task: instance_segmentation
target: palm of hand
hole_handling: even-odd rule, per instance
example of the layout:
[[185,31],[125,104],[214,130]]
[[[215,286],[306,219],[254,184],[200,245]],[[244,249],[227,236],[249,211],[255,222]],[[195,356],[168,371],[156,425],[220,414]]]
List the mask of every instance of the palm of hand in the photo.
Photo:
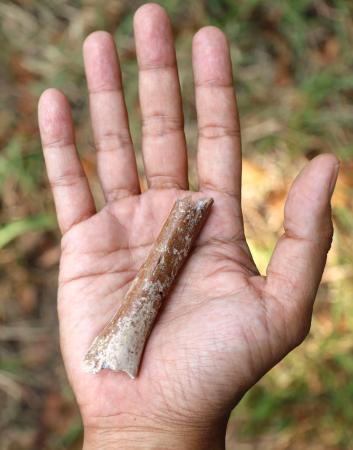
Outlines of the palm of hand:
[[[256,292],[255,268],[239,230],[235,228],[237,214],[234,200],[217,194],[212,212],[198,242],[163,309],[148,341],[139,376],[133,382],[124,374],[108,372],[94,376],[82,373],[83,357],[93,339],[115,312],[130,282],[145,258],[176,198],[187,195],[185,191],[148,191],[140,197],[126,198],[107,206],[96,215],[72,228],[64,237],[60,279],[59,306],[62,347],[67,369],[79,402],[88,416],[103,417],[135,412],[134,405],[141,411],[141,405],[152,413],[156,411],[163,415],[163,409],[188,409],[192,415],[208,407],[215,412],[219,403],[230,406],[238,392],[234,392],[231,380],[237,378],[243,391],[265,370],[262,361],[267,360],[271,345],[268,329],[268,312]],[[183,392],[182,397],[175,399],[175,392]],[[204,394],[211,385],[212,389],[206,399]]]
[[187,195],[187,162],[179,86],[170,26],[165,12],[158,5],[145,5],[139,10],[135,24],[137,50],[140,72],[140,100],[143,123],[143,149],[145,172],[151,189],[140,195],[135,161],[122,91],[121,78],[113,40],[105,33],[93,33],[85,43],[85,62],[89,88],[93,130],[98,152],[98,170],[107,205],[96,214],[92,196],[75,148],[73,128],[68,103],[61,93],[49,89],[40,99],[39,120],[48,174],[53,190],[60,227],[63,233],[58,302],[61,344],[67,372],[77,398],[86,426],[106,428],[124,422],[131,426],[136,418],[164,421],[209,422],[226,416],[245,391],[263,374],[303,339],[309,327],[313,303],[323,270],[332,235],[330,200],[338,170],[337,160],[329,154],[316,158],[306,167],[293,184],[285,206],[284,234],[277,245],[264,278],[258,274],[245,241],[240,202],[240,140],[228,47],[224,35],[212,27],[201,30],[194,38],[193,62],[199,130],[198,162],[197,166],[200,191],[191,195],[213,197],[215,201],[208,219],[191,253],[159,315],[147,344],[137,379],[131,380],[124,374],[105,370],[93,376],[82,371],[83,358],[93,339],[113,315],[157,236],[176,198]]

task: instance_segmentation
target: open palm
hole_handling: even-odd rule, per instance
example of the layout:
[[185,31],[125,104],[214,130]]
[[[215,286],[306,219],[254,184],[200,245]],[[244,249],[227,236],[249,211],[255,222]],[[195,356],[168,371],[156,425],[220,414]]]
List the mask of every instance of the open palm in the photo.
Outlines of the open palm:
[[199,191],[192,196],[211,196],[215,201],[208,220],[158,317],[146,347],[138,377],[133,381],[124,374],[105,370],[93,376],[82,371],[83,358],[93,339],[113,315],[157,236],[176,198],[187,196],[187,161],[179,85],[170,25],[162,7],[150,4],[139,8],[134,21],[137,55],[140,73],[139,82],[140,101],[143,124],[143,156],[149,189],[141,195],[121,84],[121,76],[113,40],[107,33],[97,32],[88,37],[84,46],[85,67],[89,87],[92,123],[97,150],[99,175],[107,203],[97,214],[92,197],[75,149],[72,124],[68,103],[60,92],[50,89],[42,95],[39,110],[39,120],[47,168],[55,199],[60,228],[63,232],[58,301],[61,343],[66,369],[78,401],[86,428],[119,428],[140,417],[145,426],[184,427],[207,428],[210,424],[223,422],[240,397],[267,371],[304,338],[309,328],[313,303],[324,266],[332,234],[330,199],[337,174],[337,160],[329,155],[321,156],[310,163],[297,178],[288,197],[285,213],[285,231],[276,248],[265,277],[260,276],[252,259],[244,237],[240,200],[241,159],[240,152],[240,136],[228,48],[224,35],[217,28],[207,27],[198,32],[193,41],[193,62],[199,130],[198,165]]

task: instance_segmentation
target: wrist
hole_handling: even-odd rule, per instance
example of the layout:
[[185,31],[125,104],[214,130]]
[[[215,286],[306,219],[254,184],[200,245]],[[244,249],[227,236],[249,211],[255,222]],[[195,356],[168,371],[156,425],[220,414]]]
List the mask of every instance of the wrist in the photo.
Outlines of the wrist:
[[175,427],[168,429],[162,427],[158,424],[152,425],[147,428],[138,426],[133,424],[120,429],[85,427],[84,434],[84,441],[83,450],[163,450],[225,450],[225,438],[226,424],[222,424],[207,428],[194,429],[191,427]]

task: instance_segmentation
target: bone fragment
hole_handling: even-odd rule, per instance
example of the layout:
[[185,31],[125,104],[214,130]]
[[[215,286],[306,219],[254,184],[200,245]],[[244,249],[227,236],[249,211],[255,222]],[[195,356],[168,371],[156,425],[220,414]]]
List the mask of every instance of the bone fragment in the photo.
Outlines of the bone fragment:
[[212,198],[194,200],[189,196],[176,201],[160,233],[147,258],[135,277],[120,307],[111,320],[98,335],[94,340],[84,359],[84,368],[86,372],[96,373],[103,369],[126,372],[131,378],[135,378],[138,371],[144,347],[151,330],[160,306],[167,295],[176,276],[185,261],[198,234],[207,216],[209,209],[213,202]]

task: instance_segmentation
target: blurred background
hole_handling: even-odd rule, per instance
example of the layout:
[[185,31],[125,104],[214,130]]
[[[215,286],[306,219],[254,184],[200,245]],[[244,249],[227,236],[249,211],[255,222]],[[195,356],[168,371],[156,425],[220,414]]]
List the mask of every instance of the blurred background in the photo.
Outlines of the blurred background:
[[[309,159],[323,152],[333,152],[342,160],[342,167],[334,200],[335,237],[316,305],[311,333],[307,340],[248,393],[232,416],[229,428],[229,449],[343,449],[352,449],[353,417],[353,216],[353,2],[342,0],[289,0],[284,2],[252,0],[166,0],[160,2],[170,13],[174,27],[191,164],[195,156],[196,138],[195,107],[190,59],[192,34],[206,23],[221,26],[230,40],[242,127],[244,154],[243,198],[247,234],[255,260],[263,273],[276,240],[281,233],[284,201],[292,179]],[[118,43],[133,137],[139,155],[140,127],[135,56],[132,28],[133,11],[144,2],[129,0],[2,0],[0,4],[0,388],[0,450],[81,449],[82,430],[78,411],[66,379],[59,351],[56,311],[56,291],[59,254],[59,237],[42,159],[36,119],[36,106],[39,94],[48,86],[61,88],[71,100],[76,126],[78,147],[98,202],[101,198],[95,172],[95,157],[87,109],[86,89],[82,66],[81,47],[84,37],[93,30],[104,29],[113,33]],[[191,171],[191,184],[195,186],[195,173]]]

